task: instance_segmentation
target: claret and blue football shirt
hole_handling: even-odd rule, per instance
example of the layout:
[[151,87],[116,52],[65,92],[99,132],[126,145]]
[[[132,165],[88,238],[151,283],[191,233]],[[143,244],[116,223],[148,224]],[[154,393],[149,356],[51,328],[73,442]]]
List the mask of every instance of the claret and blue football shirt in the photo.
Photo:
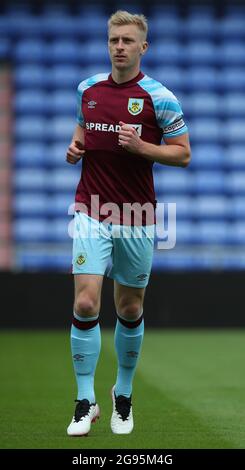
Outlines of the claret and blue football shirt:
[[[95,75],[81,82],[78,87],[78,122],[85,130],[85,153],[83,159],[81,178],[76,191],[76,202],[86,204],[89,213],[91,201],[91,195],[99,195],[100,206],[108,202],[115,203],[122,209],[123,203],[138,203],[142,205],[149,203],[156,205],[154,186],[152,170],[153,162],[126,150],[118,143],[119,121],[132,125],[143,140],[153,144],[160,145],[164,137],[174,137],[188,132],[180,105],[173,93],[160,83],[139,71],[137,76],[129,81],[119,84],[114,81],[111,74],[104,73]],[[106,217],[101,215],[100,220]]]

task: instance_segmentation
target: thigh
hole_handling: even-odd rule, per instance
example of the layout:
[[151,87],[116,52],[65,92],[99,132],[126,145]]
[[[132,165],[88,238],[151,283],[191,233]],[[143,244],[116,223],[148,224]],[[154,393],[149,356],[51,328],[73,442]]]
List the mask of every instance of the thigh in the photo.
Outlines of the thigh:
[[75,301],[76,301],[81,293],[86,293],[87,296],[94,299],[94,301],[100,304],[101,293],[103,281],[103,276],[99,275],[78,274],[80,275],[74,275],[74,291]]
[[105,226],[95,219],[92,219],[84,213],[79,212],[75,213],[74,220],[73,251],[72,270],[73,274],[79,274],[100,275],[104,275],[112,250],[113,245],[110,233]]
[[127,227],[126,235],[132,235],[130,236],[121,236],[113,239],[113,247],[112,266],[108,274],[108,276],[114,279],[118,284],[134,288],[142,288],[146,287],[149,281],[152,263],[154,244],[154,226],[152,226],[152,230],[146,231],[144,227],[141,228]]
[[145,292],[145,288],[136,288],[123,285],[120,284],[116,281],[114,281],[114,299],[116,310],[118,313],[122,312],[126,309],[131,306],[137,307],[139,311],[142,311]]

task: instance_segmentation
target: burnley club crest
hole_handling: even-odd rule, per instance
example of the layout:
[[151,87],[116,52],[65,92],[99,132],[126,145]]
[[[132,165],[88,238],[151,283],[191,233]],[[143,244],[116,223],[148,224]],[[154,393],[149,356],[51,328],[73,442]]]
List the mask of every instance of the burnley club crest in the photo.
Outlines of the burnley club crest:
[[128,103],[128,109],[129,113],[133,115],[137,115],[142,112],[144,103],[144,99],[133,98],[129,98]]

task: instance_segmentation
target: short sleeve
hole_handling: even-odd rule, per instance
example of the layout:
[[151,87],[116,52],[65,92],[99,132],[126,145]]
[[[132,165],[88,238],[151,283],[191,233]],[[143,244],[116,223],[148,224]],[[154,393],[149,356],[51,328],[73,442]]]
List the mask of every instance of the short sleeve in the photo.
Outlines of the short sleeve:
[[188,132],[188,129],[185,123],[182,109],[179,102],[173,93],[165,89],[165,92],[162,98],[158,102],[158,106],[156,106],[156,115],[159,127],[163,130],[163,137],[174,137]]
[[78,85],[77,92],[77,122],[82,126],[84,126],[84,118],[82,108],[82,98],[84,90],[84,82],[82,82]]
[[159,82],[149,76],[145,75],[138,83],[151,97],[152,102],[154,109],[157,125],[161,128],[163,133],[163,137],[172,137],[183,134],[188,132],[187,126],[184,121],[183,113],[179,102],[176,97],[169,89]]

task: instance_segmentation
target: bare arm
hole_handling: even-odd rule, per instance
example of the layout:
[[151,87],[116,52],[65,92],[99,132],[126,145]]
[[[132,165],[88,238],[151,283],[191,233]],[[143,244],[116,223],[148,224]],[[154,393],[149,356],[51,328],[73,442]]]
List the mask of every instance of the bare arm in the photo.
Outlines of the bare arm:
[[78,124],[75,129],[72,139],[67,151],[66,156],[66,161],[71,164],[75,164],[81,159],[85,152],[84,145],[85,141],[84,136],[84,128],[82,127]]
[[141,139],[134,128],[130,127],[120,121],[121,128],[119,135],[119,143],[127,150],[154,162],[171,166],[176,166],[185,167],[189,164],[191,156],[191,152],[188,133],[178,136],[164,139],[166,145],[157,145],[146,142]]
[[167,138],[164,140],[166,145],[156,145],[146,142],[142,141],[141,154],[149,160],[163,164],[171,166],[176,166],[185,167],[189,164],[191,156],[191,151],[189,142],[189,138],[187,132],[185,134],[171,138]]

